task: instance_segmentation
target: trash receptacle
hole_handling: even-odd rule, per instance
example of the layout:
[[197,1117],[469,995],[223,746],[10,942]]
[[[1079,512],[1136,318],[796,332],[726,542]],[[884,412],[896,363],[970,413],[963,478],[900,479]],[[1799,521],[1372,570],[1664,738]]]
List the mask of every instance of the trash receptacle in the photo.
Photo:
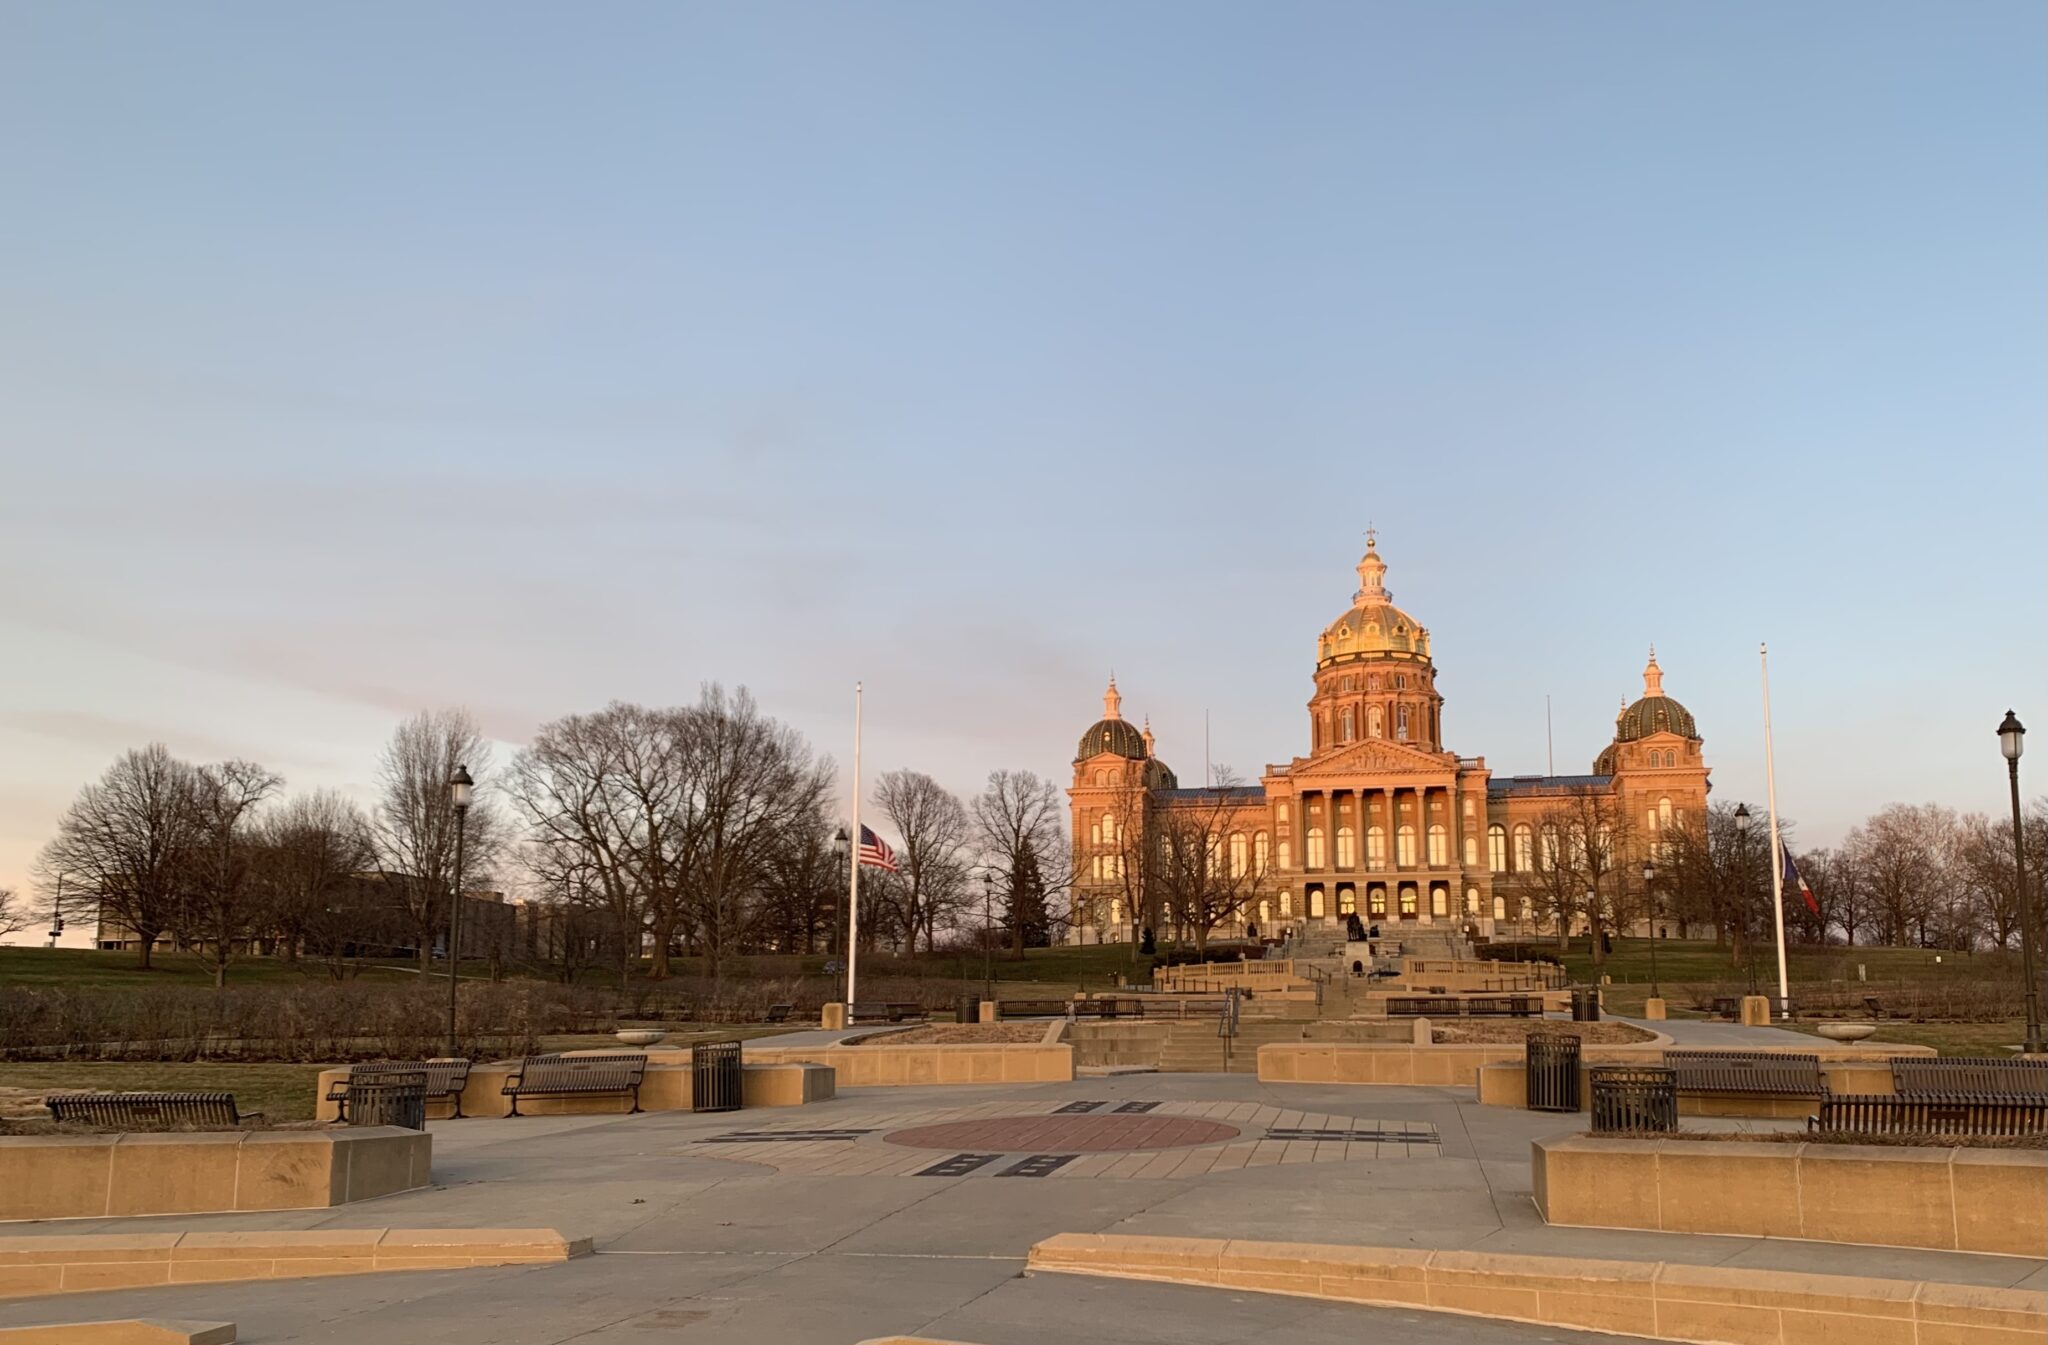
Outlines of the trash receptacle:
[[355,1067],[350,1073],[346,1107],[349,1126],[393,1126],[416,1130],[425,1130],[425,1106],[426,1074],[423,1070],[368,1067]]
[[1667,1133],[1677,1130],[1675,1070],[1669,1067],[1628,1065],[1598,1065],[1589,1069],[1592,1127],[1593,1133]]
[[1582,1022],[1595,1022],[1600,1020],[1600,1006],[1599,991],[1597,987],[1580,987],[1572,989],[1572,1020]]
[[692,1045],[692,1110],[696,1112],[721,1112],[741,1109],[742,1103],[741,1045],[736,1041],[702,1042]]
[[1530,1033],[1525,1040],[1525,1083],[1528,1108],[1536,1111],[1576,1112],[1580,1105],[1580,1072],[1581,1042],[1579,1036],[1563,1033]]
[[978,1022],[981,999],[978,995],[963,994],[958,997],[956,1012],[956,1022],[964,1024]]

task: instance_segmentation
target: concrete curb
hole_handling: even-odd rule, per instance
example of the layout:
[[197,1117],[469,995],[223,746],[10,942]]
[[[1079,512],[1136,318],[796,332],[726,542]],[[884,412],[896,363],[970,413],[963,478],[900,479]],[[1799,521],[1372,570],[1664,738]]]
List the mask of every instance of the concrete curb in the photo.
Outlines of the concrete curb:
[[235,1324],[155,1319],[126,1319],[7,1328],[0,1328],[0,1345],[231,1345],[238,1339]]
[[2048,1293],[1957,1285],[1686,1265],[1412,1249],[1063,1233],[1033,1246],[1027,1269],[1263,1291],[1337,1301],[1431,1310],[1709,1345],[1805,1345],[1809,1342],[1852,1340],[1874,1345],[2038,1345],[2048,1329]]

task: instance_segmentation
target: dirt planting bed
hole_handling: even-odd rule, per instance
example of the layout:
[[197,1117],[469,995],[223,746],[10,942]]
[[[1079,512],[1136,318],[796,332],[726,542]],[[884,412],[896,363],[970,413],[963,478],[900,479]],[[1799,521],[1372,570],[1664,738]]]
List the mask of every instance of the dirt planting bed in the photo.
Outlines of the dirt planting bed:
[[957,1045],[1036,1044],[1044,1038],[1048,1024],[1043,1022],[987,1023],[983,1024],[935,1024],[870,1034],[848,1040],[847,1045]]
[[1517,1044],[1532,1032],[1578,1035],[1585,1044],[1617,1045],[1654,1041],[1656,1034],[1629,1024],[1614,1022],[1586,1022],[1511,1019],[1507,1020],[1470,1020],[1432,1024],[1432,1039],[1437,1044]]

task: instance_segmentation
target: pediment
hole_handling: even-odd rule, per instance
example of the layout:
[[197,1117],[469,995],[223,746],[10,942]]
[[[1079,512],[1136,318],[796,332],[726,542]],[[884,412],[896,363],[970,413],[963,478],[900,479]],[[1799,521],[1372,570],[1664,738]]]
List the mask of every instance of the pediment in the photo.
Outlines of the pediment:
[[1290,779],[1367,774],[1426,774],[1439,777],[1456,768],[1456,757],[1383,740],[1367,740],[1319,758],[1295,760],[1288,773]]

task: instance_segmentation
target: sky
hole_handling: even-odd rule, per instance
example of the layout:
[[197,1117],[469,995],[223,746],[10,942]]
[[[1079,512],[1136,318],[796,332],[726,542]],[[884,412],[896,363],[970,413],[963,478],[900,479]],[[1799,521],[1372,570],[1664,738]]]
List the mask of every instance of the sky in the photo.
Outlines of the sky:
[[2048,746],[2046,225],[2048,20],[2036,3],[1191,3],[105,5],[9,0],[0,17],[0,885],[20,888],[70,798],[124,749],[158,739],[191,758],[254,757],[300,788],[371,794],[378,750],[399,719],[421,707],[469,706],[507,759],[540,723],[616,699],[679,704],[709,681],[741,685],[845,766],[855,680],[866,682],[864,773],[913,766],[968,794],[996,767],[1065,777],[1110,672],[1186,783],[1211,759],[1249,776],[1304,751],[1316,634],[1347,607],[1370,521],[1393,595],[1432,630],[1448,745],[1505,775],[1545,770],[1547,697],[1560,772],[1587,770],[1655,642],[1667,689],[1698,717],[1718,798],[1764,797],[1758,642],[1770,642],[1778,797],[1802,844],[1827,844],[1888,801],[2005,808],[1994,726],[2011,705]]

